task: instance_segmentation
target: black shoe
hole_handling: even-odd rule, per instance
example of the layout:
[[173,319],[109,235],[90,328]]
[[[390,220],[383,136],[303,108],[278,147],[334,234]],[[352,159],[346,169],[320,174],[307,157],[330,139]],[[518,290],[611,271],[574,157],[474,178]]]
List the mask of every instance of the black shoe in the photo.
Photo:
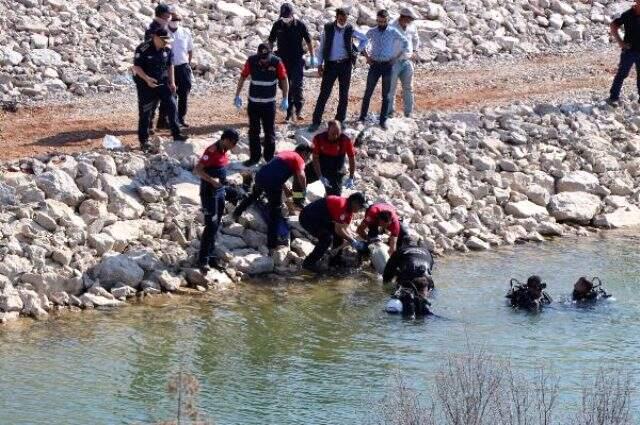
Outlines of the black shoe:
[[219,271],[223,271],[224,270],[224,266],[222,265],[220,260],[216,257],[212,257],[214,258],[210,258],[208,262],[208,266],[211,268],[213,268]]
[[179,124],[180,127],[185,128],[189,128],[190,126],[190,125],[183,121],[180,121]]
[[158,121],[157,126],[156,124],[156,129],[168,129],[170,128],[167,122],[165,121]]
[[151,148],[150,143],[149,145],[148,141],[143,141],[145,142],[140,142],[140,149],[145,153],[149,153]]
[[614,107],[618,107],[619,105],[619,99],[616,99],[610,98],[608,99],[607,99],[606,103],[610,106]]
[[388,127],[386,122],[382,122],[381,121],[380,126],[383,130],[388,130]]
[[149,135],[155,135],[156,133],[155,129],[151,128],[150,128],[148,132]]
[[258,159],[251,159],[251,158],[243,162],[243,165],[246,167],[252,167],[257,164],[258,164],[260,160]]
[[174,141],[181,142],[186,142],[189,138],[188,136],[181,134],[180,135],[174,136],[173,139]]
[[204,263],[198,263],[198,266],[197,266],[200,272],[204,275],[205,275],[209,272],[211,268],[208,264]]

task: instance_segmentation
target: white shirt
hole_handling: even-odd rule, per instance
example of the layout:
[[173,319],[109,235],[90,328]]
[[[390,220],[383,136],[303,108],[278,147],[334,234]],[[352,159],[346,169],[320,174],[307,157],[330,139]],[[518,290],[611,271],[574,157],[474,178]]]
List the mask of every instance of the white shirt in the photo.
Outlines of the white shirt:
[[179,26],[175,32],[170,31],[174,40],[172,41],[173,65],[176,66],[181,65],[189,62],[189,52],[193,51],[193,39],[190,31],[186,28]]
[[[406,37],[409,42],[409,45],[406,53],[403,54],[400,59],[410,59],[413,55],[414,51],[418,50],[420,45],[420,39],[415,25],[409,24],[405,31],[400,24],[398,18],[390,25],[397,29],[402,34]],[[398,43],[396,53],[400,53],[402,47]]]

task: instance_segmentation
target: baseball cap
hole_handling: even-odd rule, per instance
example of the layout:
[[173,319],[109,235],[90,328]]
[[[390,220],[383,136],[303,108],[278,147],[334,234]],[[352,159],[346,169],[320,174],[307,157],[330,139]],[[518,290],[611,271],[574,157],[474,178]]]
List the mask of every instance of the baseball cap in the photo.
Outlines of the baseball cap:
[[294,6],[289,3],[284,3],[281,5],[280,12],[280,17],[288,18],[292,16],[293,14],[293,7]]
[[410,8],[406,7],[400,10],[400,16],[408,17],[415,20],[416,19],[420,19],[420,17]]

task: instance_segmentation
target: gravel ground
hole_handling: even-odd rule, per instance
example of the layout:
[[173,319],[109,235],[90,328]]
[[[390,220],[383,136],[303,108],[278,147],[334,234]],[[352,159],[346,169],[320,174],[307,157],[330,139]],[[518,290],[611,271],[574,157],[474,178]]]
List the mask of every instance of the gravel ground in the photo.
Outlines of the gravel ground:
[[[478,61],[456,62],[420,66],[415,79],[416,102],[419,113],[476,109],[485,106],[529,100],[548,101],[570,98],[606,98],[610,82],[617,65],[617,51],[611,48],[570,53],[533,55],[528,57],[484,58]],[[17,112],[4,111],[0,117],[0,159],[4,160],[55,153],[68,153],[99,148],[104,134],[115,134],[128,146],[137,147],[136,126],[137,119],[135,90],[130,86],[120,91],[82,98],[53,100],[35,105],[20,105]],[[231,125],[246,130],[246,115],[233,109],[232,101],[235,83],[231,77],[217,83],[197,82],[190,106],[188,120],[192,126],[187,133],[197,135],[210,133],[223,126]],[[351,90],[349,113],[357,114],[364,89],[365,71],[361,66],[355,74]],[[310,117],[318,92],[319,78],[307,78],[305,116]],[[335,109],[336,89],[325,114],[326,119]],[[371,111],[379,110],[379,93],[375,93]],[[634,83],[630,78],[627,85],[629,93]]]

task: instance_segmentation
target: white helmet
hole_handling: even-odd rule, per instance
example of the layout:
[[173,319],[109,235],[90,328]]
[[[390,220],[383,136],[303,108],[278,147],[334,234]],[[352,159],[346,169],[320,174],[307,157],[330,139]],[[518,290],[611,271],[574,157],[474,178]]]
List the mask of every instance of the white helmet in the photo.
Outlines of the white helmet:
[[385,309],[386,312],[392,314],[398,314],[402,313],[403,309],[403,307],[402,303],[399,299],[395,298],[390,298],[386,304]]

